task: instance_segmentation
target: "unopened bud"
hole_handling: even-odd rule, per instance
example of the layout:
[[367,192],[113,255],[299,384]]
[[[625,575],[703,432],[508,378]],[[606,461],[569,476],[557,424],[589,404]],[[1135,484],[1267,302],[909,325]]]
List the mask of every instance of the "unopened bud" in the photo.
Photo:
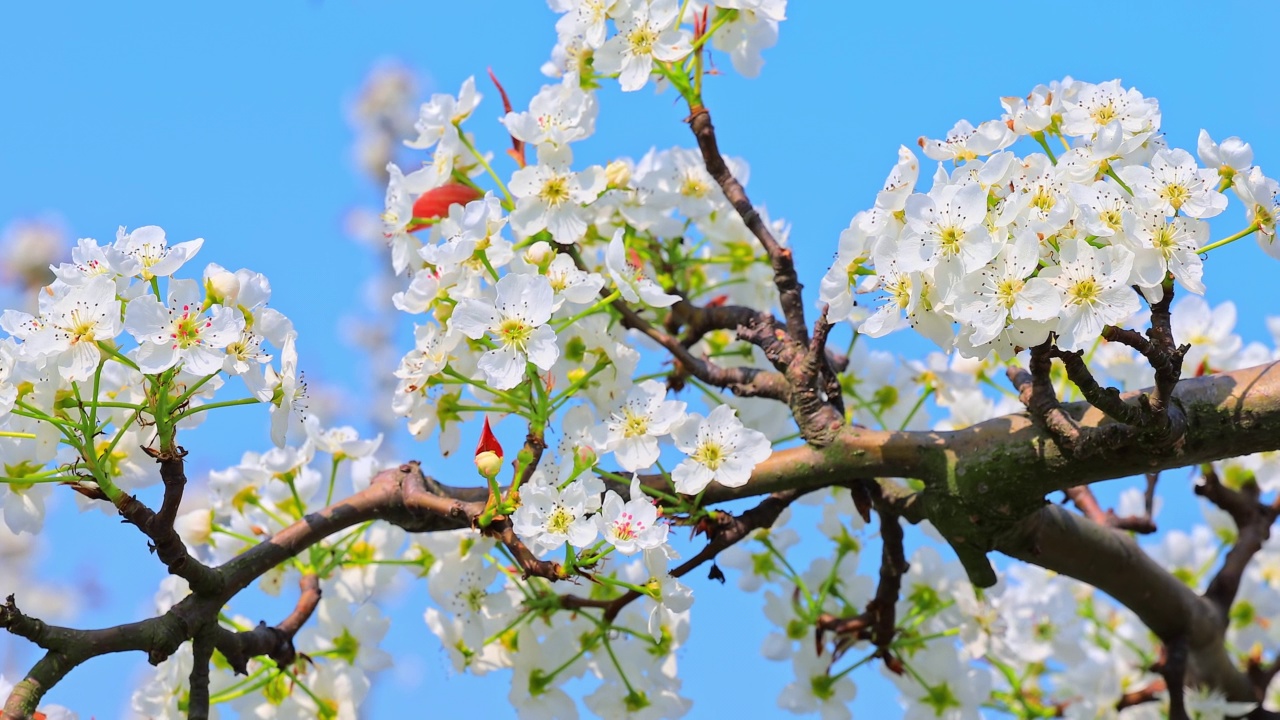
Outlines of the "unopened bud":
[[542,268],[548,264],[554,259],[555,253],[550,244],[545,241],[537,241],[528,247],[524,254],[524,258],[529,264]]
[[214,304],[226,305],[228,300],[233,300],[238,297],[240,290],[240,282],[236,275],[219,266],[211,264],[206,271],[205,284],[206,293],[210,302]]
[[627,187],[631,179],[631,168],[626,163],[619,160],[615,160],[607,164],[605,171],[606,178],[608,187]]
[[486,478],[491,479],[497,476],[501,470],[503,457],[492,451],[483,451],[475,456],[475,463],[480,474]]
[[582,444],[575,449],[575,468],[580,468],[585,469],[593,467],[597,460],[597,455],[593,448]]
[[497,476],[501,469],[503,456],[502,448],[492,430],[488,419],[486,416],[479,442],[476,448],[475,461],[477,467],[482,476],[491,480]]

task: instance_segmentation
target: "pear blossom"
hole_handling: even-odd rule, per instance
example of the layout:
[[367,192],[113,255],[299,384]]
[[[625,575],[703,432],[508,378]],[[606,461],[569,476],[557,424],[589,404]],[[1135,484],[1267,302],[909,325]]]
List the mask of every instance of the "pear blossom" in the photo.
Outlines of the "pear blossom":
[[225,352],[219,352],[241,337],[245,327],[245,319],[239,310],[213,304],[205,313],[199,285],[193,280],[170,280],[167,304],[162,304],[155,296],[145,295],[130,301],[125,312],[124,326],[140,344],[135,358],[141,372],[156,374],[182,363],[185,370],[196,375],[208,375],[218,372],[224,364]]
[[646,585],[655,590],[657,594],[649,618],[648,628],[655,641],[661,640],[664,615],[684,613],[690,609],[694,601],[692,590],[670,574],[669,568],[671,560],[679,560],[679,555],[668,545],[663,544],[656,547],[645,549],[643,553],[644,564],[649,576]]
[[853,715],[848,706],[854,699],[857,693],[855,684],[846,673],[835,677],[830,674],[832,660],[830,655],[819,655],[813,643],[801,643],[800,648],[791,658],[796,680],[786,685],[778,697],[777,704],[781,708],[795,714],[819,713],[823,720],[851,720]]
[[639,263],[628,258],[623,239],[625,234],[624,229],[619,228],[614,234],[606,250],[606,267],[617,288],[627,302],[641,302],[652,307],[668,307],[680,300],[679,296],[666,293],[651,279],[645,276]]
[[101,353],[96,342],[113,340],[120,330],[120,303],[116,296],[116,283],[106,276],[98,276],[81,286],[64,286],[54,294],[56,299],[43,311],[39,329],[27,337],[23,347],[27,353],[46,359],[57,367],[60,375],[68,381],[82,381],[92,378],[101,359]]
[[557,147],[588,137],[594,132],[594,122],[599,108],[594,95],[586,92],[576,85],[559,84],[544,86],[530,102],[529,110],[521,113],[510,112],[500,120],[514,138],[535,146],[546,145]]
[[688,456],[671,472],[677,492],[695,496],[714,480],[726,487],[737,487],[746,483],[754,467],[772,454],[772,447],[764,433],[743,426],[732,406],[718,405],[706,418],[694,412],[672,431],[676,446]]
[[558,310],[566,301],[578,305],[586,305],[598,300],[600,289],[604,286],[605,280],[600,274],[585,271],[578,268],[571,257],[565,254],[556,254],[549,264],[545,274],[557,296],[552,310]]
[[650,468],[658,459],[660,454],[658,438],[669,433],[674,425],[683,419],[686,406],[685,401],[665,400],[667,392],[665,385],[655,380],[647,380],[636,385],[629,391],[625,400],[606,422],[607,433],[604,442],[604,450],[614,453],[618,463],[624,471],[633,472]]
[[164,230],[156,226],[142,226],[128,233],[123,226],[118,229],[116,241],[109,252],[110,264],[123,275],[136,276],[144,280],[172,275],[201,248],[204,239],[197,239],[168,246]]
[[447,94],[434,94],[427,103],[421,105],[418,119],[413,126],[419,135],[413,141],[405,141],[406,146],[417,149],[428,149],[439,143],[454,151],[461,145],[458,125],[469,117],[479,103],[482,97],[476,90],[474,77],[469,77],[464,81],[457,97]]
[[1039,243],[1035,235],[1029,231],[1019,231],[1011,244],[1005,246],[995,261],[979,272],[965,276],[955,310],[956,319],[975,329],[968,341],[975,345],[982,345],[991,341],[1005,329],[1007,323],[1025,320],[1041,322],[1057,317],[1063,302],[1062,295],[1058,288],[1042,277],[1029,277],[1037,264],[1039,253]]
[[905,207],[907,225],[898,244],[898,258],[902,271],[918,271],[944,265],[938,272],[957,278],[964,273],[974,272],[994,257],[999,249],[985,223],[987,208],[987,193],[979,184],[937,186],[927,195],[916,194],[907,199]]
[[588,224],[588,211],[582,205],[594,201],[605,188],[606,179],[602,168],[596,165],[579,172],[571,171],[563,154],[551,153],[537,164],[525,167],[513,173],[509,186],[512,193],[517,199],[516,207],[510,216],[511,227],[526,238],[546,228],[557,243],[567,245],[576,243],[585,235]]
[[619,0],[619,6],[626,9],[616,16],[617,34],[605,42],[595,54],[594,66],[597,72],[608,75],[618,74],[622,91],[636,91],[646,84],[655,60],[668,63],[679,61],[692,51],[690,31],[678,27],[679,0]]
[[551,285],[546,277],[539,275],[509,274],[497,282],[495,303],[466,297],[456,306],[450,320],[451,327],[474,340],[492,333],[496,338],[499,346],[481,355],[478,367],[495,389],[506,390],[518,385],[525,374],[527,361],[544,371],[550,370],[559,356],[554,331],[546,324],[550,318],[554,295]]
[[1222,178],[1229,181],[1236,175],[1249,169],[1253,163],[1253,150],[1249,144],[1234,136],[1226,139],[1220,144],[1214,141],[1207,131],[1202,129],[1198,135],[1197,152],[1202,163],[1215,172]]
[[1215,189],[1217,175],[1215,171],[1200,169],[1193,158],[1185,149],[1159,150],[1151,160],[1149,167],[1144,165],[1130,165],[1120,169],[1120,176],[1133,191],[1137,200],[1170,216],[1179,214],[1195,218],[1208,218],[1218,215],[1226,208],[1227,198]]
[[624,502],[618,494],[612,490],[607,491],[600,511],[593,517],[602,536],[620,553],[630,555],[642,550],[658,547],[666,542],[669,529],[667,524],[660,521],[657,508],[642,490],[638,477],[633,476],[630,491],[630,500]]
[[1062,292],[1065,304],[1058,330],[1057,345],[1065,351],[1083,350],[1099,336],[1104,326],[1119,323],[1139,309],[1139,300],[1128,286],[1134,255],[1124,247],[1110,246],[1097,250],[1082,240],[1071,238],[1063,241],[1059,255],[1060,264],[1043,270],[1039,276],[1050,281]]
[[589,48],[598,48],[605,42],[607,30],[606,21],[613,13],[618,0],[551,0],[550,4],[554,12],[562,13],[556,24],[557,33],[562,40],[578,38]]
[[1007,147],[1015,141],[1016,135],[1001,121],[986,121],[975,128],[965,119],[956,123],[943,140],[932,140],[921,137],[918,143],[927,157],[940,161],[951,160],[959,163],[994,153]]
[[559,548],[566,542],[575,547],[585,548],[595,540],[597,535],[597,526],[587,515],[587,485],[581,481],[572,481],[562,491],[538,474],[535,479],[521,488],[521,505],[512,516],[512,526],[517,535],[537,554],[541,555]]
[[1154,99],[1144,98],[1138,90],[1121,86],[1119,79],[1097,84],[1085,83],[1079,90],[1074,100],[1065,102],[1062,125],[1063,132],[1070,136],[1092,136],[1113,121],[1119,121],[1124,131],[1133,134],[1160,129],[1160,117],[1158,105]]

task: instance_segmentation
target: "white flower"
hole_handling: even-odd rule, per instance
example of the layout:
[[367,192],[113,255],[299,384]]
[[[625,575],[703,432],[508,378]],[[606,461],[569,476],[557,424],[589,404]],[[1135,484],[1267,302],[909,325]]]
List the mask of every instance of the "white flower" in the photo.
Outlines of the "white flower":
[[648,626],[650,633],[656,641],[661,640],[664,617],[673,614],[684,613],[692,606],[694,599],[692,590],[670,574],[668,569],[669,561],[680,558],[669,545],[660,545],[645,550],[643,556],[645,567],[649,574],[647,584],[651,587],[656,586],[658,597],[650,614]]
[[1001,121],[987,121],[980,124],[976,129],[966,120],[960,120],[951,129],[944,140],[932,140],[921,137],[918,142],[927,157],[939,161],[952,160],[958,163],[994,153],[1007,147],[1015,141],[1017,136]]
[[570,256],[558,253],[548,266],[545,274],[556,294],[556,299],[553,310],[558,310],[565,301],[579,305],[585,305],[599,299],[599,292],[605,281],[603,277],[597,273],[589,273],[578,268]]
[[978,184],[936,186],[928,195],[915,194],[906,199],[906,227],[898,244],[898,258],[902,271],[920,271],[940,265],[938,278],[941,283],[943,274],[958,277],[964,273],[974,272],[993,258],[999,249],[984,221],[987,213],[987,192]]
[[1190,217],[1167,217],[1157,212],[1148,211],[1139,215],[1130,216],[1132,220],[1130,231],[1127,236],[1137,240],[1132,281],[1142,287],[1148,298],[1157,302],[1162,295],[1161,291],[1148,292],[1147,288],[1159,286],[1170,272],[1188,291],[1203,295],[1205,287],[1202,281],[1203,265],[1198,249],[1209,243],[1209,226],[1207,222]]
[[1066,102],[1062,125],[1063,132],[1071,136],[1092,136],[1117,119],[1126,133],[1133,134],[1155,130],[1161,125],[1158,105],[1154,99],[1145,99],[1137,89],[1126,89],[1121,86],[1119,79],[1097,84],[1083,83],[1074,100]]
[[93,377],[101,358],[97,341],[111,341],[120,331],[120,303],[117,299],[115,282],[103,274],[79,286],[63,286],[56,298],[42,313],[42,322],[37,330],[27,338],[24,347],[29,354],[49,359],[62,377],[70,381],[83,381]]
[[263,393],[258,396],[260,400],[273,402],[270,409],[271,421],[271,437],[277,447],[285,447],[287,433],[295,417],[304,417],[306,412],[306,384],[300,378],[297,368],[296,332],[286,335],[280,354],[281,367],[278,373],[273,368],[269,368],[269,376],[266,380]]
[[1225,179],[1232,179],[1236,174],[1246,171],[1253,163],[1253,152],[1251,146],[1237,137],[1229,137],[1220,144],[1215,142],[1205,129],[1201,129],[1198,137],[1197,152],[1202,163]]
[[1237,309],[1231,301],[1224,302],[1211,309],[1203,297],[1188,296],[1180,299],[1174,304],[1171,314],[1171,326],[1175,342],[1191,346],[1184,359],[1183,366],[1183,376],[1194,376],[1221,370],[1240,353],[1242,338],[1233,332],[1237,317]]
[[528,544],[535,554],[541,555],[559,548],[566,542],[575,547],[584,548],[596,539],[597,526],[590,518],[586,517],[588,500],[586,486],[582,481],[574,481],[561,490],[540,474],[520,489],[521,505],[512,516],[512,526],[517,535]]
[[1215,188],[1217,177],[1216,171],[1200,169],[1190,154],[1183,149],[1159,150],[1151,160],[1150,166],[1132,165],[1121,168],[1119,173],[1142,204],[1159,210],[1167,216],[1179,214],[1197,218],[1208,218],[1220,214],[1227,206],[1227,198]]
[[461,146],[457,125],[467,119],[478,104],[482,96],[476,92],[474,77],[468,77],[464,82],[457,97],[446,94],[434,94],[428,102],[421,105],[419,112],[419,117],[414,126],[419,136],[411,141],[405,141],[406,146],[417,149],[428,149],[439,143],[445,146],[450,154],[455,153]]
[[556,23],[556,30],[562,43],[578,37],[590,48],[598,48],[605,42],[607,31],[606,22],[618,0],[552,0],[551,4],[553,11],[563,13]]
[[634,386],[628,393],[625,401],[606,423],[607,433],[604,445],[605,451],[612,451],[623,470],[633,472],[651,467],[658,459],[660,454],[658,438],[669,433],[673,425],[683,418],[686,406],[686,402],[666,400],[666,388],[664,384],[655,380],[647,380]]
[[818,655],[814,642],[800,643],[800,648],[791,659],[796,680],[786,685],[778,697],[777,704],[781,708],[795,714],[821,713],[822,720],[850,720],[853,716],[848,706],[856,696],[856,685],[846,673],[836,677],[830,676],[831,655]]
[[1062,240],[1059,256],[1061,265],[1045,268],[1039,275],[1055,285],[1063,294],[1065,306],[1058,329],[1058,346],[1066,351],[1084,350],[1096,340],[1105,325],[1119,323],[1138,310],[1140,306],[1137,296],[1128,285],[1134,254],[1125,248],[1112,246],[1097,250],[1081,239],[1069,238]]
[[450,320],[450,325],[471,339],[478,339],[490,332],[497,338],[499,347],[483,353],[477,366],[496,389],[505,390],[518,386],[525,374],[527,361],[544,371],[550,370],[559,356],[554,332],[546,323],[550,318],[554,295],[550,282],[542,275],[508,274],[496,284],[496,304],[466,297],[456,306]]
[[337,459],[357,459],[369,456],[376,452],[383,439],[382,433],[371,439],[361,440],[357,431],[349,426],[334,427],[326,429],[321,428],[319,418],[310,415],[304,422],[307,434],[317,448],[332,455]]
[[655,59],[662,62],[675,62],[685,57],[692,49],[690,31],[678,27],[679,0],[621,0],[628,6],[626,14],[616,19],[618,33],[606,41],[595,54],[594,67],[597,72],[607,75],[618,74],[622,91],[636,91],[646,84]]
[[677,447],[689,456],[672,471],[672,479],[678,492],[690,495],[698,494],[714,480],[727,487],[739,487],[747,482],[755,466],[770,456],[772,452],[771,444],[763,433],[743,426],[734,409],[727,405],[719,405],[705,418],[695,413],[689,415],[686,421],[674,429],[673,434]]
[[127,233],[123,226],[118,229],[116,242],[109,252],[110,264],[124,275],[137,276],[144,280],[172,275],[201,248],[204,239],[196,239],[168,247],[163,229],[156,226],[144,226]]
[[623,228],[619,228],[615,233],[606,250],[606,267],[615,284],[627,302],[642,302],[652,307],[668,307],[679,300],[679,296],[666,293],[651,279],[645,276],[641,267],[628,259],[623,239],[625,232]]
[[139,343],[136,360],[141,371],[148,374],[160,373],[181,363],[186,371],[196,375],[211,375],[222,368],[226,354],[222,350],[240,338],[245,328],[245,319],[238,310],[214,304],[203,313],[200,286],[193,280],[170,280],[167,307],[151,294],[133,299],[127,306],[124,325]]
[[336,598],[330,598],[327,593],[322,598],[316,610],[316,623],[303,629],[298,638],[298,645],[311,653],[325,653],[365,672],[376,672],[392,665],[392,658],[387,652],[377,647],[390,628],[390,618],[383,616],[375,603],[363,603],[353,611],[352,603]]
[[866,231],[862,222],[869,214],[865,211],[857,214],[840,236],[838,249],[835,261],[820,283],[819,302],[827,306],[827,321],[833,323],[848,319],[854,323],[866,318],[866,312],[858,306],[853,294],[858,287],[874,283],[874,277],[869,268],[873,237]]
[[716,0],[715,7],[738,10],[737,15],[719,28],[712,37],[712,43],[715,48],[728,53],[735,70],[746,77],[757,78],[764,62],[760,52],[774,46],[778,39],[780,21],[785,19],[786,0]]
[[589,214],[582,204],[593,202],[605,188],[606,180],[603,169],[596,165],[578,173],[569,169],[567,159],[556,153],[551,153],[545,158],[540,155],[540,163],[517,170],[512,176],[509,187],[518,202],[510,217],[511,226],[526,238],[546,228],[557,243],[572,244],[581,240],[587,230]]
[[546,145],[558,147],[587,137],[593,133],[595,119],[598,109],[594,95],[583,91],[577,84],[545,85],[531,101],[529,111],[520,113],[510,112],[501,121],[514,138],[535,146]]
[[1016,326],[1020,320],[1041,322],[1056,318],[1062,307],[1063,301],[1060,291],[1046,279],[1039,277],[1029,277],[1038,264],[1039,242],[1035,234],[1029,231],[1019,231],[1012,244],[1006,246],[994,262],[978,272],[964,277],[955,310],[955,318],[975,329],[968,341],[975,345],[983,345],[996,338],[1012,320]]
[[656,547],[665,543],[669,529],[666,523],[659,522],[658,511],[654,504],[642,491],[638,478],[633,476],[630,493],[631,499],[624,503],[618,494],[612,490],[607,491],[600,511],[593,517],[603,537],[622,554],[631,555],[638,551]]

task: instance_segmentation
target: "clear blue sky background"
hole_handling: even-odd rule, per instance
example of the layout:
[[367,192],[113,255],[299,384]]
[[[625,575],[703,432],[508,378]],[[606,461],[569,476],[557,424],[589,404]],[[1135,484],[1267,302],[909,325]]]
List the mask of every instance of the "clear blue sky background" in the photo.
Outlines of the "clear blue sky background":
[[[494,68],[519,107],[545,82],[537,71],[554,42],[553,17],[540,1],[430,2],[282,0],[200,6],[156,2],[7,4],[0,16],[0,222],[49,211],[61,214],[73,235],[110,240],[118,225],[162,224],[172,240],[207,239],[198,261],[262,270],[274,283],[273,303],[297,322],[305,371],[323,382],[359,386],[359,369],[342,343],[335,319],[360,308],[360,278],[374,268],[368,253],[342,236],[341,217],[353,205],[380,203],[381,193],[353,172],[343,105],[377,59],[398,58],[424,75],[424,92],[455,92],[464,78]],[[761,78],[750,82],[729,74],[710,80],[706,94],[725,151],[750,160],[752,198],[793,223],[792,242],[811,290],[835,251],[835,238],[856,211],[869,205],[901,145],[923,134],[939,137],[960,117],[976,122],[998,115],[998,99],[1068,74],[1095,82],[1118,77],[1160,99],[1170,143],[1193,150],[1198,129],[1249,140],[1263,169],[1280,175],[1280,112],[1268,33],[1280,24],[1280,5],[1268,2],[1078,2],[1046,12],[1028,3],[879,3],[794,1]],[[696,579],[698,624],[681,663],[687,693],[696,701],[691,717],[760,717],[770,708],[790,669],[767,664],[756,652],[765,630],[757,598]],[[135,533],[102,515],[76,515],[65,497],[52,522],[45,576],[74,585],[97,587],[76,623],[93,626],[141,618],[160,576]],[[396,604],[397,627],[386,646],[402,659],[378,684],[368,717],[508,716],[505,681],[454,676],[420,616],[426,592],[418,588]],[[578,153],[580,160],[602,162],[613,153],[638,157],[650,147],[691,144],[674,95],[604,93],[598,132]],[[1236,300],[1245,339],[1263,339],[1263,317],[1275,309],[1275,265],[1247,241],[1213,254],[1206,273],[1210,301]],[[77,670],[49,696],[99,720],[118,716],[143,662],[136,655],[95,660]],[[244,449],[263,449],[265,437],[223,432],[189,444],[196,470],[234,463]],[[504,149],[496,93],[481,81],[486,98],[470,126],[489,149]],[[854,710],[861,718],[898,714],[880,682],[865,682]],[[1166,485],[1167,514],[1187,519],[1195,510],[1180,480]],[[913,353],[927,346],[903,336],[877,346]],[[265,431],[265,414],[248,411],[231,422]],[[409,452],[431,463],[435,443]],[[1216,238],[1239,228],[1218,221]],[[23,667],[35,658],[29,650],[16,658]]]

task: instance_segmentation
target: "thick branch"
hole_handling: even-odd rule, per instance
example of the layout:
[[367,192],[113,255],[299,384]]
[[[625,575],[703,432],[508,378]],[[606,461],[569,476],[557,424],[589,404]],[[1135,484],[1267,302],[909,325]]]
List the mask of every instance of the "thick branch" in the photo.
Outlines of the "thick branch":
[[1227,615],[1214,603],[1198,595],[1148,556],[1128,535],[1094,523],[1056,506],[1046,506],[999,539],[997,549],[1010,556],[1080,580],[1105,592],[1130,609],[1159,637],[1169,646],[1185,642],[1187,679],[1221,689],[1232,701],[1254,701],[1252,683],[1237,667],[1223,644]]

